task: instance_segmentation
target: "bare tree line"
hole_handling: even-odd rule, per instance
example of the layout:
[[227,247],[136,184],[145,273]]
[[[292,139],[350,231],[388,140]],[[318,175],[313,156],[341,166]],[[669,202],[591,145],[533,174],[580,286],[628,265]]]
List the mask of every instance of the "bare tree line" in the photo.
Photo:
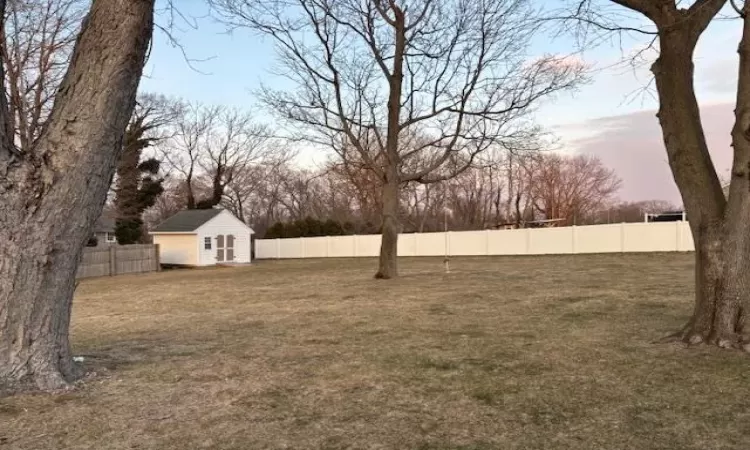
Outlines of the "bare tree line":
[[[524,154],[509,154],[500,160],[473,165],[451,179],[425,184],[416,182],[404,183],[400,190],[399,207],[403,232],[425,232],[442,230],[446,221],[451,230],[474,230],[507,226],[524,227],[542,219],[559,219],[558,225],[580,225],[618,221],[641,221],[645,212],[657,212],[671,206],[661,203],[626,205],[618,202],[617,195],[621,183],[616,173],[591,156],[533,152]],[[287,223],[302,220],[308,217],[323,221],[333,220],[355,233],[380,233],[382,200],[377,178],[369,171],[348,166],[332,160],[321,169],[304,169],[275,156],[243,166],[227,185],[220,204],[252,226],[259,237],[263,237],[267,229],[277,222]],[[148,214],[151,223],[155,223],[186,206],[186,178],[173,176],[166,192]],[[193,183],[197,191],[210,192],[208,171],[194,176]]]

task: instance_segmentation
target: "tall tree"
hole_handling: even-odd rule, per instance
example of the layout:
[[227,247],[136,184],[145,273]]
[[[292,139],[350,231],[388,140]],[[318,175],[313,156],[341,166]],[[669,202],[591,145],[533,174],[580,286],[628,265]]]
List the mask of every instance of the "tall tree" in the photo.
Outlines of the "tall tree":
[[[727,0],[696,0],[685,6],[674,0],[613,0],[603,3],[588,0],[577,2],[572,18],[585,25],[588,33],[612,30],[646,35],[658,45],[658,56],[651,68],[654,78],[660,106],[657,116],[660,124],[671,170],[680,192],[691,228],[696,250],[695,304],[692,317],[676,336],[691,344],[708,343],[724,347],[742,347],[750,351],[750,226],[750,2],[731,1],[732,13],[740,17],[742,32],[738,48],[739,58],[739,81],[737,89],[734,126],[731,135],[734,155],[728,199],[722,191],[722,186],[709,153],[695,91],[693,58],[696,46],[705,30],[727,4]],[[638,16],[636,22],[625,24],[618,21],[624,14],[608,14],[607,5],[623,8]],[[651,28],[637,27],[645,22]]]
[[204,157],[199,162],[211,181],[210,194],[196,203],[197,209],[205,209],[214,207],[222,201],[226,187],[232,183],[236,176],[240,176],[249,167],[263,160],[272,153],[266,144],[270,137],[267,127],[254,122],[251,115],[238,110],[220,107],[214,121],[212,121],[203,142]]
[[[4,88],[0,96],[0,240],[0,332],[0,386],[9,389],[31,386],[41,389],[65,388],[78,374],[70,350],[68,332],[77,265],[83,248],[101,211],[122,147],[122,137],[134,106],[136,94],[153,29],[154,1],[97,0],[92,2],[46,124],[31,147],[19,150],[14,144],[14,131]],[[5,18],[6,0],[0,0],[0,12]]]
[[[221,106],[210,106],[199,104],[191,104],[186,107],[176,122],[174,134],[161,145],[162,153],[171,170],[183,177],[185,183],[186,201],[186,209],[200,209],[211,208],[221,203],[226,187],[232,183],[236,175],[243,173],[249,167],[272,158],[279,158],[285,149],[268,145],[271,136],[267,127],[254,121],[251,115],[245,112]],[[208,193],[199,197],[196,192],[196,187],[201,180],[208,180]]]
[[288,78],[294,86],[290,91],[264,89],[263,100],[280,118],[290,121],[303,139],[334,149],[345,162],[354,148],[356,160],[378,177],[382,194],[382,240],[377,278],[397,277],[397,243],[399,228],[399,199],[402,186],[409,182],[433,182],[449,178],[466,169],[478,154],[500,142],[526,138],[538,130],[528,126],[528,113],[544,97],[577,84],[583,68],[567,59],[546,56],[532,60],[528,58],[529,43],[539,30],[535,11],[528,0],[495,0],[477,1],[455,0],[212,0],[230,27],[249,27],[272,37],[277,45],[282,75]]
[[118,243],[122,245],[138,243],[144,235],[142,213],[153,205],[157,198],[163,191],[162,183],[164,179],[158,177],[161,160],[144,155],[144,151],[168,136],[167,128],[179,114],[181,104],[170,100],[164,97],[150,94],[139,96],[135,110],[124,135],[123,152],[116,169],[116,183],[114,200],[116,223],[115,232]]

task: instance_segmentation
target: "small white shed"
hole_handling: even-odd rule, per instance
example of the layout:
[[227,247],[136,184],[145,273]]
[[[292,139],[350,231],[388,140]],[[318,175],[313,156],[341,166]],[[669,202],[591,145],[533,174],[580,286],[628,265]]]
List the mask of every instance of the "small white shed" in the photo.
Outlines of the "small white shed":
[[218,264],[251,263],[251,237],[253,230],[225,209],[207,209],[205,210],[187,210],[179,212],[158,225],[150,234],[154,243],[159,245],[160,259],[161,264],[169,264],[191,266],[209,266]]

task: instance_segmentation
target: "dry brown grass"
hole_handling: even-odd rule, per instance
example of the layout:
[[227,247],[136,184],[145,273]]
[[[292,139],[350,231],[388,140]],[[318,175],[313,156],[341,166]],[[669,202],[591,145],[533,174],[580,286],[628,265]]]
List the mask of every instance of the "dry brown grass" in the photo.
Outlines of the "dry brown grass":
[[345,449],[750,449],[750,359],[740,353],[650,343],[683,323],[691,308],[691,255],[594,256],[456,259],[448,276],[437,259],[404,259],[401,280],[373,281],[373,260],[262,262],[252,267],[177,271],[83,281],[74,304],[73,348],[98,375],[74,392],[58,395],[25,395],[0,400],[0,447],[30,449]]

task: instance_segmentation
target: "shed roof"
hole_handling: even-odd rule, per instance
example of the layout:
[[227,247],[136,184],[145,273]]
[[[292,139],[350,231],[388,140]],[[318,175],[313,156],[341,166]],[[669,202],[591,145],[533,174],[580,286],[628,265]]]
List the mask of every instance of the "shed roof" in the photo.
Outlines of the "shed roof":
[[194,231],[207,222],[222,212],[222,209],[205,209],[201,210],[187,210],[181,211],[170,217],[153,229],[152,233],[188,232]]

